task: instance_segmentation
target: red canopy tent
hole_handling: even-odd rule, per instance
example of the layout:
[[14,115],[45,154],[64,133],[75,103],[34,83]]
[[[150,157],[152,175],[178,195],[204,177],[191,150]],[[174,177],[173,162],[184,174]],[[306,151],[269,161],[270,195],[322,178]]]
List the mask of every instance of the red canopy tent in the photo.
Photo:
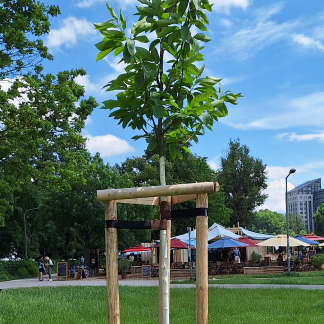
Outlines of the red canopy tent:
[[[188,249],[188,245],[182,241],[176,238],[172,238],[171,241],[171,248],[178,249]],[[159,247],[159,243],[155,246],[158,247]],[[191,246],[192,249],[195,249],[193,248],[195,247]]]
[[140,252],[151,251],[151,248],[145,247],[141,245],[138,245],[131,247],[122,251],[123,253],[132,252]]
[[258,242],[248,238],[249,237],[242,237],[237,240],[242,243],[249,245],[246,247],[258,247],[257,242],[258,244]]
[[304,237],[311,240],[316,241],[324,241],[324,238],[323,237],[312,234],[308,234],[303,236]]

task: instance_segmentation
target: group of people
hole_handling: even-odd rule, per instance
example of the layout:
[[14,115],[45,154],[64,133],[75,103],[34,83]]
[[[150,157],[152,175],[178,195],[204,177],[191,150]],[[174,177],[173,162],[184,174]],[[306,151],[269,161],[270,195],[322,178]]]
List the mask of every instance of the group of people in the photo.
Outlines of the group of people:
[[48,276],[48,280],[52,282],[51,271],[53,267],[53,263],[51,259],[47,256],[46,255],[43,259],[43,256],[40,256],[38,259],[39,280],[39,281],[43,281],[43,276],[45,273],[45,269],[46,269]]

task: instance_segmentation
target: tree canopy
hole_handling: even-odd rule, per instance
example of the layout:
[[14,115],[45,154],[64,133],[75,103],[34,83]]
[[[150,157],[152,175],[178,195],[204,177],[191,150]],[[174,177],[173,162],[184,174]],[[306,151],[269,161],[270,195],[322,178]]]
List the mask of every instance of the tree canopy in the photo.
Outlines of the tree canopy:
[[322,204],[318,209],[313,216],[315,232],[318,235],[324,236],[324,204]]
[[266,165],[263,164],[261,159],[250,157],[250,149],[245,145],[241,145],[239,139],[232,141],[230,139],[228,152],[221,159],[221,167],[215,177],[222,187],[225,194],[225,198],[226,206],[232,210],[232,213],[230,219],[231,224],[237,224],[238,221],[242,227],[251,228],[255,217],[255,213],[254,211],[257,206],[261,206],[267,197],[264,191],[267,187],[266,181],[267,179]]

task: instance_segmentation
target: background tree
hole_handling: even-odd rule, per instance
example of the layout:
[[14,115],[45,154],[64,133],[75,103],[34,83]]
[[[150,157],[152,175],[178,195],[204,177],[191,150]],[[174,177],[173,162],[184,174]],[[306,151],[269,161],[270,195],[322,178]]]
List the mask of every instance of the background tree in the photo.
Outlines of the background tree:
[[0,227],[4,222],[4,213],[8,210],[13,208],[15,192],[32,180],[36,182],[45,181],[50,185],[68,189],[70,181],[82,181],[82,174],[78,173],[83,156],[78,151],[84,147],[84,140],[81,133],[85,120],[97,104],[93,98],[84,99],[84,89],[73,81],[77,76],[86,74],[82,69],[60,72],[55,76],[50,74],[46,75],[41,73],[42,69],[41,63],[42,59],[52,59],[40,37],[49,32],[49,16],[55,16],[59,14],[59,8],[55,6],[48,6],[34,0],[0,0],[0,162]]
[[290,213],[289,214],[289,226],[290,236],[294,236],[295,235],[300,234],[301,231],[306,230],[305,225],[301,216],[302,215],[298,215],[297,218],[294,214]]
[[313,216],[314,224],[315,231],[317,235],[324,236],[324,204],[322,204],[318,209]]
[[49,16],[57,16],[60,12],[57,6],[50,5],[45,5],[39,2],[32,0],[0,0],[0,80],[6,77],[19,75],[23,72],[27,72],[36,68],[41,69],[39,64],[42,59],[54,59],[48,52],[48,48],[44,46],[40,36],[49,33]]
[[261,210],[257,212],[256,211],[255,218],[253,224],[252,230],[256,232],[260,232],[260,233],[277,235],[286,233],[286,219],[284,215],[282,214],[265,209],[266,210]]
[[234,141],[230,140],[229,145],[229,149],[226,155],[221,158],[221,168],[217,173],[216,178],[222,187],[225,193],[225,198],[226,206],[232,210],[232,213],[230,217],[230,224],[237,224],[238,221],[241,226],[251,229],[255,216],[254,210],[257,206],[261,206],[267,197],[264,191],[267,187],[266,181],[267,179],[266,165],[263,165],[262,160],[253,158],[250,154],[250,149],[245,145],[241,146],[239,138]]

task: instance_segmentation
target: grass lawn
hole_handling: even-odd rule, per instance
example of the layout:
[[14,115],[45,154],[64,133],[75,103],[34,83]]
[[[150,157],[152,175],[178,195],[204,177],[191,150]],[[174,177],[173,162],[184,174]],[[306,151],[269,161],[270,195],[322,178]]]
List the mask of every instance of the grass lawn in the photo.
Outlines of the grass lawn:
[[[312,272],[296,272],[276,274],[267,274],[245,275],[219,275],[209,276],[209,284],[284,284],[307,285],[324,285],[324,271],[316,271]],[[183,280],[181,281],[172,281],[172,283],[195,284],[195,280]]]
[[[236,289],[211,289],[209,291],[209,323],[244,323],[248,324],[273,323],[324,323],[324,295],[322,291],[310,291],[286,289],[248,289],[244,290]],[[87,323],[107,323],[106,287],[45,287],[43,288],[31,288],[12,290],[1,290],[0,295],[0,323],[64,323],[74,324]],[[121,324],[156,324],[158,317],[158,287],[120,287]],[[195,289],[171,289],[170,316],[170,323],[195,323]]]

